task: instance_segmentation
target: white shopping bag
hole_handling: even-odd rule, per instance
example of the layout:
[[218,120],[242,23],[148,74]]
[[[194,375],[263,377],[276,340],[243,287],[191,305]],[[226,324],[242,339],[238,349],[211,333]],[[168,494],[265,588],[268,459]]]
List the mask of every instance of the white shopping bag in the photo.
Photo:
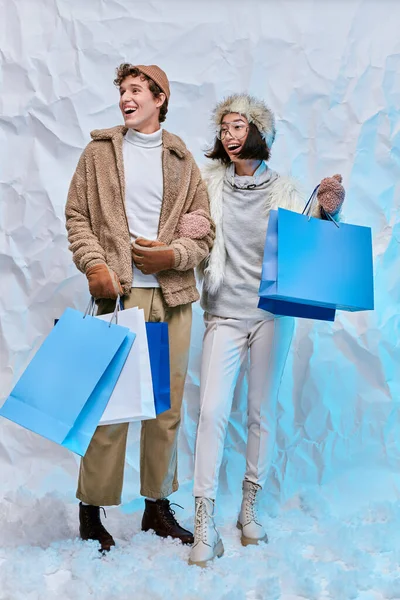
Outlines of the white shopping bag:
[[[110,399],[101,419],[98,425],[105,425],[146,420],[156,418],[152,380],[145,322],[144,311],[135,307],[118,312],[118,324],[127,327],[137,335]],[[99,315],[98,319],[109,321],[110,315]]]

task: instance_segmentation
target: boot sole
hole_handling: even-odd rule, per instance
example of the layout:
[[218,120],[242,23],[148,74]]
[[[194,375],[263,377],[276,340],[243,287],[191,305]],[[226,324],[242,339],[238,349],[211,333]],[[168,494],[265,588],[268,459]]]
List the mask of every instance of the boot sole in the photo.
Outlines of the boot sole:
[[116,545],[114,540],[113,540],[108,544],[104,546],[102,544],[97,538],[92,538],[84,536],[80,533],[80,536],[79,536],[82,541],[96,541],[100,544],[99,552],[104,553],[104,552],[108,552]]
[[249,538],[243,535],[243,528],[240,522],[238,520],[236,526],[242,533],[241,538],[241,542],[242,546],[254,545],[258,545],[260,543],[258,542],[263,542],[268,543],[268,538],[267,534],[262,538],[257,539],[255,538]]
[[202,568],[206,568],[209,564],[212,561],[216,558],[220,558],[223,556],[224,552],[224,547],[222,541],[220,539],[215,548],[213,557],[207,560],[203,561],[193,561],[189,558],[188,563],[190,565],[194,565],[198,566]]
[[192,539],[185,540],[178,536],[176,537],[169,535],[171,534],[165,535],[167,534],[160,533],[155,530],[151,528],[145,528],[147,529],[142,528],[141,531],[146,532],[153,532],[156,536],[161,538],[163,539],[167,539],[167,538],[180,540],[183,545],[193,545],[194,541],[193,537]]

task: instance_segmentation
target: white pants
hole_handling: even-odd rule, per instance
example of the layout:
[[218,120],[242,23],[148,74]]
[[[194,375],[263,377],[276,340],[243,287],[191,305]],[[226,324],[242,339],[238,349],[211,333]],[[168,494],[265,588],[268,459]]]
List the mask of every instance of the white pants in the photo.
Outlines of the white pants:
[[275,440],[277,396],[294,330],[294,320],[289,317],[275,319],[271,321],[227,319],[206,314],[204,316],[206,327],[203,346],[200,387],[200,412],[196,443],[194,481],[193,495],[215,499],[217,492],[219,472],[223,454],[226,431],[232,406],[235,387],[241,366],[250,350],[250,358],[248,376],[248,433],[245,478],[261,486],[265,484],[271,461]]

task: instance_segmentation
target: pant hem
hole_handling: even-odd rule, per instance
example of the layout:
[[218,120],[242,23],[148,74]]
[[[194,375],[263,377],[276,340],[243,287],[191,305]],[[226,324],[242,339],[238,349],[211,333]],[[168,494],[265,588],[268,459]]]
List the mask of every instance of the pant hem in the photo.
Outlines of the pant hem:
[[201,498],[199,497],[210,499],[214,501],[215,501],[216,497],[216,491],[215,493],[199,492],[193,490],[192,494],[194,498]]
[[261,480],[260,478],[252,476],[253,475],[246,475],[243,480],[242,484],[246,481],[253,483],[259,486],[262,490],[264,486],[264,480]]
[[164,491],[157,491],[151,490],[147,488],[141,487],[140,492],[141,496],[156,499],[162,499],[167,497],[173,493],[173,492],[177,491],[179,487],[179,483],[174,483],[171,488],[169,488]]
[[76,498],[82,502],[94,506],[117,506],[121,504],[121,497],[117,498],[108,499],[99,501],[98,500],[94,501],[93,498],[89,498],[89,497],[82,494],[78,491],[76,494]]

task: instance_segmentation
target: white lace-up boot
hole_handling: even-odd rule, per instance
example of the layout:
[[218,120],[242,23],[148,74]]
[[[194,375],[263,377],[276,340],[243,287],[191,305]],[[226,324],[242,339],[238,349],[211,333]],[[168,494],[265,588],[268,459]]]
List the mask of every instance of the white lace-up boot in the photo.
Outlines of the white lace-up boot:
[[215,526],[214,519],[214,500],[203,497],[199,497],[195,499],[195,520],[194,543],[191,549],[189,559],[189,565],[196,565],[202,567],[206,567],[207,563],[217,557],[221,557],[224,552],[223,543]]
[[257,494],[262,488],[258,485],[244,479],[243,486],[243,498],[237,524],[237,528],[242,531],[241,540],[242,545],[245,546],[252,544],[257,544],[261,541],[268,542],[268,537],[258,517],[256,504],[257,498]]

